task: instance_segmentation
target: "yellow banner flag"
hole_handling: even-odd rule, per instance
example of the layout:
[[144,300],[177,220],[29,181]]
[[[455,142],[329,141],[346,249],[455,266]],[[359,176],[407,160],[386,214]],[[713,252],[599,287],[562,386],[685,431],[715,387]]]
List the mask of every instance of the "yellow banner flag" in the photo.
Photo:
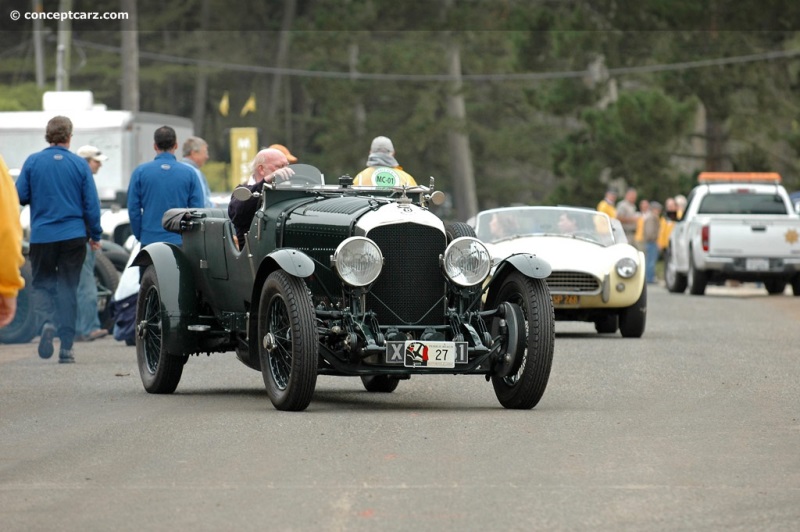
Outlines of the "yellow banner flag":
[[247,182],[251,174],[250,164],[255,157],[258,145],[257,138],[257,129],[253,127],[230,128],[231,170],[233,187],[243,183]]
[[240,112],[240,116],[243,117],[249,112],[256,112],[256,101],[255,94],[251,93],[250,97],[245,104]]
[[222,116],[228,116],[230,103],[229,100],[229,92],[225,91],[219,104],[219,111]]

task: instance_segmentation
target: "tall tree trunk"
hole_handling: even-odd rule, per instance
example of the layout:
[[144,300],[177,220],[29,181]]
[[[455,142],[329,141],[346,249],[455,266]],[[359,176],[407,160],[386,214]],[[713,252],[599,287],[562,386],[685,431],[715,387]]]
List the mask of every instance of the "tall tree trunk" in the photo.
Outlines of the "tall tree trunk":
[[722,121],[715,117],[709,115],[706,125],[706,145],[707,149],[706,156],[706,171],[731,171],[732,167],[730,159],[725,153],[726,147],[726,136]]
[[465,105],[462,89],[460,54],[460,46],[452,39],[448,44],[448,53],[449,74],[455,77],[451,92],[447,98],[447,115],[456,126],[448,131],[448,142],[451,172],[454,177],[455,205],[458,219],[464,221],[478,212],[474,175],[474,170],[467,131]]
[[122,33],[121,39],[122,55],[122,82],[121,109],[135,112],[139,112],[139,83],[138,76],[139,72],[137,18],[137,0],[121,0],[121,11],[128,13],[128,18],[121,23]]
[[[208,73],[205,68],[201,67],[197,70],[196,82],[194,90],[193,111],[192,115],[193,119],[195,134],[202,136],[204,129],[204,124],[207,110],[208,88]],[[199,57],[205,58],[208,53],[208,41],[205,35],[208,25],[210,13],[210,0],[203,0],[202,3],[200,17],[200,31],[195,35],[198,39],[198,47]]]
[[[290,31],[295,17],[296,9],[296,0],[284,0],[284,11],[279,35],[277,55],[275,65],[279,69],[285,68],[288,62],[288,58],[290,39]],[[267,114],[265,128],[265,134],[267,143],[272,143],[275,135],[275,123],[278,112],[280,101],[280,87],[285,77],[280,73],[275,73],[272,77],[267,109]]]

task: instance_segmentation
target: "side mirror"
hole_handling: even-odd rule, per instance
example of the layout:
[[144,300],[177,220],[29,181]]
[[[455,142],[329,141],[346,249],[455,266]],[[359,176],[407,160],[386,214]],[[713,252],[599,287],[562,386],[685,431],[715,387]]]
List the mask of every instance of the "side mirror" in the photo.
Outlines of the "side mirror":
[[246,201],[252,198],[255,195],[248,188],[244,187],[238,187],[234,189],[232,194],[234,198],[240,201]]

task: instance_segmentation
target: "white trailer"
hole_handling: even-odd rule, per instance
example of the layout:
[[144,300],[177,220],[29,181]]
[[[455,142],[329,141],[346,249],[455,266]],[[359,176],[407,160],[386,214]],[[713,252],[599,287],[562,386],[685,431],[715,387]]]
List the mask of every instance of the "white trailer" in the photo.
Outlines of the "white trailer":
[[89,144],[97,147],[108,156],[95,178],[99,195],[104,202],[114,201],[120,191],[126,192],[132,171],[141,163],[152,160],[155,156],[153,134],[157,128],[166,125],[175,129],[179,146],[194,133],[193,122],[186,118],[165,114],[107,110],[105,106],[94,104],[92,93],[88,91],[45,92],[42,111],[0,112],[0,151],[12,173],[17,174],[28,156],[48,146],[44,136],[47,123],[53,116],[62,115],[71,118],[74,128],[70,149],[74,152],[82,145]]

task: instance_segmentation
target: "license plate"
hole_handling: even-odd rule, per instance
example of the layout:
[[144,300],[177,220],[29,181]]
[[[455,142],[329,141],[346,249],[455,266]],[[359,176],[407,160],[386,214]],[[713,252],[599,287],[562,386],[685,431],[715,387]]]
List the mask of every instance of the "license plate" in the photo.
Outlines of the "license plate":
[[406,367],[454,368],[456,363],[467,363],[467,342],[462,342],[409,340],[402,342],[387,342],[386,362],[392,364],[401,363]]
[[579,295],[572,295],[552,294],[552,303],[555,305],[577,305],[579,302]]
[[769,270],[769,260],[765,258],[746,258],[746,270],[751,271],[765,271]]

